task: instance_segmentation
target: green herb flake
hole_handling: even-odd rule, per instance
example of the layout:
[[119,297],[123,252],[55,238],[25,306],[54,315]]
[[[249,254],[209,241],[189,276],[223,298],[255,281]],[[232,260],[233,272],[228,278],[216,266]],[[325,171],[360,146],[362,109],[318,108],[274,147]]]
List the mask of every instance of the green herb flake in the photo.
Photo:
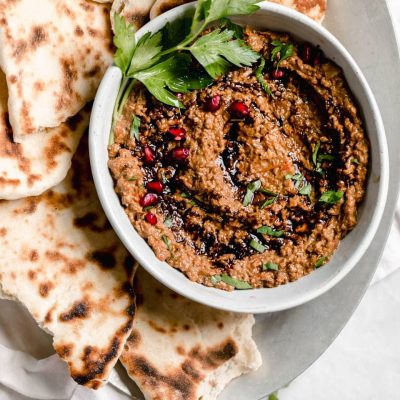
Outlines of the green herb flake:
[[326,263],[324,262],[328,259],[326,258],[328,257],[324,256],[320,258],[319,258],[315,264],[315,268],[317,269],[321,267]]
[[291,57],[294,53],[294,48],[292,44],[286,44],[282,42],[279,40],[275,40],[271,42],[274,47],[271,53],[271,61],[273,61],[277,59],[277,55],[279,54],[279,60],[276,65],[277,70],[278,69],[281,63]]
[[270,205],[274,204],[277,200],[278,199],[278,195],[275,196],[265,201],[260,208],[261,209],[263,209]]
[[272,262],[267,262],[269,263],[264,263],[262,266],[262,270],[265,271],[270,270],[275,271],[279,271],[279,266],[276,264]]
[[273,393],[268,396],[268,400],[279,400],[279,398],[278,398],[276,393]]
[[334,161],[335,159],[336,158],[332,155],[328,154],[322,154],[318,155],[318,160],[319,162],[328,161]]
[[256,77],[259,83],[263,89],[268,95],[272,96],[272,92],[269,87],[263,75],[263,73],[265,66],[266,62],[264,58],[262,56],[261,59],[260,64],[257,68],[255,72]]
[[214,275],[213,277],[212,275],[210,279],[212,284],[215,285],[220,282],[222,281],[222,277],[219,275]]
[[243,201],[243,205],[246,207],[250,205],[252,202],[254,198],[254,194],[261,188],[261,181],[259,180],[258,180],[251,182],[247,187],[247,191]]
[[172,249],[171,248],[171,242],[168,236],[166,235],[162,235],[162,239],[164,243],[165,243],[168,250]]
[[320,148],[321,144],[322,143],[318,142],[314,149],[312,156],[312,160],[315,166],[316,164],[317,166],[317,158]]
[[140,138],[140,136],[139,129],[141,124],[141,120],[139,117],[135,116],[134,115],[132,122],[130,130],[130,137],[131,139],[135,138],[138,142]]
[[171,228],[173,225],[173,219],[169,217],[165,219],[164,222],[164,226],[168,227],[166,228]]
[[329,204],[333,204],[331,205],[338,203],[343,197],[344,193],[341,191],[328,191],[323,193],[319,200],[319,202]]
[[312,186],[309,184],[304,185],[300,190],[299,193],[300,195],[304,195],[310,197],[312,190]]
[[137,181],[139,178],[135,176],[132,176],[126,179],[129,181]]
[[221,281],[233,287],[238,290],[246,290],[254,288],[248,283],[249,282],[239,280],[231,277],[225,274],[221,276]]
[[255,250],[260,253],[264,253],[267,249],[267,247],[265,246],[257,240],[256,239],[252,239],[250,242],[250,247],[251,247]]
[[350,161],[353,163],[357,165],[360,165],[361,164],[359,160],[355,158],[354,158]]
[[266,234],[272,237],[280,238],[281,237],[284,235],[284,231],[278,230],[276,230],[268,226],[263,226],[257,229],[257,233]]
[[288,180],[293,180],[295,186],[297,190],[298,188],[301,184],[304,179],[304,176],[300,173],[293,174],[295,175],[289,174],[285,175],[285,179]]

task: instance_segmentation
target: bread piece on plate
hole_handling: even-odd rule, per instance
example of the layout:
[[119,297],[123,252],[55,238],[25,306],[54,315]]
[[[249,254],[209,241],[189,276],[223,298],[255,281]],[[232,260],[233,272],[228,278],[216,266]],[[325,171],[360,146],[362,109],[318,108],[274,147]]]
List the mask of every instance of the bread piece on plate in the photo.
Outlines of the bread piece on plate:
[[261,357],[252,338],[253,316],[220,311],[195,303],[176,294],[159,283],[140,267],[135,278],[135,292],[137,296],[137,312],[133,330],[120,360],[130,376],[140,388],[147,400],[214,400],[232,379],[259,368],[261,364]]
[[86,108],[59,126],[37,134],[24,137],[19,144],[13,142],[12,129],[9,123],[8,106],[7,108],[8,94],[5,76],[0,70],[0,199],[12,200],[26,197],[39,195],[62,181],[65,177],[71,165],[71,161],[82,135],[86,130],[89,124],[90,106]]
[[131,331],[135,307],[135,302],[132,284],[133,274],[133,261],[112,230],[100,206],[92,180],[86,146],[84,142],[81,151],[73,160],[73,168],[62,183],[38,197],[32,197],[20,200],[0,202],[0,246],[2,250],[0,265],[0,286],[3,297],[18,300],[23,303],[36,321],[43,329],[54,336],[53,345],[60,357],[67,362],[72,377],[76,382],[91,388],[97,388],[104,384],[123,349],[125,342]]
[[[270,1],[287,6],[296,10],[312,18],[321,23],[325,16],[327,5],[327,0],[270,0]],[[150,12],[150,18],[152,19],[165,12],[172,8],[176,7],[183,4],[191,2],[191,0],[156,0]]]
[[110,5],[81,0],[35,0],[1,1],[0,4],[0,67],[6,75],[9,96],[8,107],[10,122],[13,129],[14,141],[20,143],[26,136],[36,134],[49,128],[57,127],[79,111],[89,101],[93,99],[100,81],[106,69],[112,62],[113,48],[109,17]]

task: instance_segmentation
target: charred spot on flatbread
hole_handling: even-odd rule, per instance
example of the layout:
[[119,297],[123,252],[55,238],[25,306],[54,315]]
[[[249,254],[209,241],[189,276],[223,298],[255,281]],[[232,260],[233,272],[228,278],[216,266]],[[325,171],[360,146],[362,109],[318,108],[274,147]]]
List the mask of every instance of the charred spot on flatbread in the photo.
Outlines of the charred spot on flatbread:
[[61,322],[67,322],[72,321],[76,319],[84,319],[88,317],[89,316],[90,308],[90,304],[86,301],[81,301],[75,303],[70,310],[66,311],[66,312],[61,314],[59,318]]

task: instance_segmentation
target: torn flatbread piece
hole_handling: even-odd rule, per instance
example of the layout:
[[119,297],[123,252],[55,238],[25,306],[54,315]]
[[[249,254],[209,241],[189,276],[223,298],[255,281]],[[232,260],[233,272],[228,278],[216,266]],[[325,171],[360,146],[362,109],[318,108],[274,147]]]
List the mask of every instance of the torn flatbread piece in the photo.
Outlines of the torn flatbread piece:
[[149,18],[149,14],[155,0],[114,0],[113,3],[111,13],[111,20],[113,20],[113,15],[116,13],[124,17],[128,22],[134,26],[136,30],[140,29],[144,24],[148,22]]
[[137,296],[137,311],[133,330],[120,359],[130,376],[142,391],[146,400],[214,400],[231,380],[245,373],[258,369],[261,364],[261,357],[252,338],[252,329],[255,318],[251,315],[235,314],[212,309],[185,299],[163,286],[140,267],[135,277],[135,292]]
[[320,23],[322,23],[325,17],[326,12],[327,8],[327,0],[269,0],[271,1],[294,9],[306,15]]
[[25,137],[17,144],[13,142],[12,129],[9,123],[7,103],[8,97],[5,75],[0,71],[0,199],[12,200],[26,197],[39,195],[62,181],[65,177],[71,165],[71,161],[82,135],[86,130],[89,123],[90,107],[87,107],[75,116],[68,119],[66,123],[48,131]]
[[[327,0],[270,0],[270,1],[287,6],[296,10],[312,18],[321,23],[325,16],[327,5]],[[191,2],[191,0],[156,0],[150,12],[150,18],[152,19],[173,8],[183,4]]]
[[[0,244],[2,251],[0,266],[0,286],[3,297],[18,300],[24,304],[37,322],[43,329],[54,336],[53,345],[59,356],[68,363],[71,375],[77,383],[96,389],[104,384],[123,349],[125,342],[131,331],[135,307],[135,302],[132,284],[133,274],[133,260],[122,245],[111,228],[99,204],[91,177],[88,157],[80,155],[73,160],[73,169],[61,184],[38,197],[32,197],[21,200],[0,202]],[[86,145],[82,150],[87,151]]]
[[110,5],[80,0],[17,0],[1,0],[0,5],[0,66],[6,75],[9,95],[8,105],[10,122],[13,129],[14,141],[20,143],[25,136],[35,134],[48,128],[56,127],[78,112],[87,102],[93,99],[101,79],[106,69],[112,62],[113,45],[109,17]]

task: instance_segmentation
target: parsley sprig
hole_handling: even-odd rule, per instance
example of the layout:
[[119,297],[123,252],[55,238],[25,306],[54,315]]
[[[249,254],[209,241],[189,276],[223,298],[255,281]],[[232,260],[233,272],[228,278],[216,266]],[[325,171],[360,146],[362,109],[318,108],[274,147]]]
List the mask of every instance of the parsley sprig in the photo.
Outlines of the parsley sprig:
[[[249,48],[241,38],[242,32],[239,26],[227,21],[227,17],[235,15],[248,15],[258,10],[261,0],[199,0],[195,12],[191,14],[166,25],[162,30],[153,34],[145,33],[136,44],[135,32],[133,26],[127,23],[123,17],[117,14],[114,15],[115,34],[114,43],[117,49],[114,58],[115,65],[121,69],[123,76],[121,87],[116,102],[113,115],[113,122],[117,120],[136,81],[142,82],[153,96],[163,103],[176,107],[184,107],[174,92],[185,92],[206,87],[216,78],[228,72],[232,65],[240,67],[245,66],[250,66],[259,59],[260,55]],[[222,26],[205,35],[201,35],[211,23],[222,20]],[[188,72],[193,59],[202,65],[204,70]],[[115,139],[111,135],[110,144]]]

